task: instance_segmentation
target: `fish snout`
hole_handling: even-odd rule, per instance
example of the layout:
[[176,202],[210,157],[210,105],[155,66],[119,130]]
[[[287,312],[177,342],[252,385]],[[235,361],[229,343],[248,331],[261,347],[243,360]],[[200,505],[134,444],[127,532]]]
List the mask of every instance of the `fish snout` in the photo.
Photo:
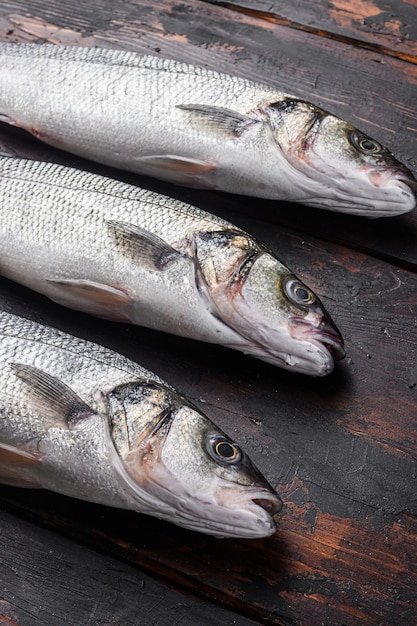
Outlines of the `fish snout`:
[[281,511],[283,504],[281,499],[276,495],[271,495],[267,494],[262,497],[252,498],[253,503],[265,510],[268,514],[272,517],[279,513]]
[[259,470],[259,469],[252,465],[251,468],[251,475],[249,479],[252,484],[242,489],[241,484],[234,487],[227,486],[224,490],[220,490],[217,497],[219,503],[223,505],[227,503],[232,506],[241,505],[245,503],[249,504],[253,504],[262,509],[271,517],[275,515],[282,509],[283,503],[277,492]]
[[299,317],[296,317],[291,320],[289,325],[291,337],[297,339],[311,342],[320,345],[327,350],[335,361],[343,359],[346,355],[344,347],[344,342],[342,336],[333,322],[329,317],[325,316],[321,320],[319,324],[313,324],[311,320]]
[[223,517],[229,527],[228,533],[221,536],[236,536],[248,538],[261,538],[271,536],[277,530],[277,521],[275,517],[281,510],[283,505],[282,501],[278,495],[264,478],[261,485],[256,482],[252,486],[237,485],[233,486],[223,485],[216,490],[215,497],[217,515]]
[[394,168],[370,168],[367,173],[370,181],[376,187],[384,187],[392,184],[402,186],[406,186],[412,193],[417,203],[417,181],[410,171],[404,167],[398,167]]

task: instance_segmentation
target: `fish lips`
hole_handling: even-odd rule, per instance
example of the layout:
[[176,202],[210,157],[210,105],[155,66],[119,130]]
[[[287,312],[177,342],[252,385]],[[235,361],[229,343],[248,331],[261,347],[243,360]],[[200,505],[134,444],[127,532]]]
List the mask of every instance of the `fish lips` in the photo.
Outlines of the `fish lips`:
[[242,491],[239,486],[219,485],[213,502],[207,501],[202,497],[200,504],[204,509],[207,528],[204,532],[220,537],[229,537],[255,539],[267,537],[273,535],[277,529],[275,517],[281,510],[283,505],[282,501],[272,488],[260,488],[255,486],[251,489],[246,488]]
[[245,353],[250,354],[265,362],[293,372],[316,377],[325,376],[333,371],[335,361],[344,358],[345,354],[343,346],[343,340],[340,335],[317,328],[300,318],[299,320],[291,319],[280,329],[279,338],[279,346],[274,347],[270,344],[268,348],[263,344],[248,343],[244,348],[240,347]]
[[311,343],[321,350],[329,354],[335,362],[344,358],[346,354],[345,352],[343,339],[339,332],[332,322],[328,320],[323,320],[319,327],[315,326],[305,319],[300,317],[293,317],[289,322],[289,332],[291,337],[302,341],[306,341]]
[[[267,480],[249,460],[250,474],[241,484],[239,481],[234,484],[221,477],[217,477],[211,484],[207,493],[202,490],[191,498],[187,498],[190,513],[196,510],[198,517],[203,516],[207,525],[205,532],[218,537],[229,537],[255,539],[268,537],[274,534],[278,528],[275,517],[281,510],[283,506],[282,500]],[[246,484],[248,478],[252,481],[251,485]]]
[[283,504],[279,497],[270,498],[272,497],[267,497],[263,494],[259,494],[260,497],[253,497],[252,499],[253,503],[265,510],[268,514],[272,517],[279,513],[281,511]]
[[[404,213],[413,209],[417,206],[417,181],[408,169],[397,167],[392,169],[373,167],[364,168],[370,182],[377,188],[396,187],[400,189],[401,195],[401,199],[404,204]],[[407,196],[409,201],[405,202]]]
[[[172,492],[168,495],[165,488],[161,483],[159,486],[165,494],[164,499],[170,502],[172,507],[170,515],[159,515],[166,519],[186,528],[221,538],[259,539],[271,536],[277,531],[277,525],[274,517],[281,509],[283,504],[280,498],[271,488],[255,485],[251,488],[240,485],[231,485],[220,479],[209,486],[208,491],[190,492],[185,488],[178,485],[176,495]],[[175,477],[172,477],[175,484]]]

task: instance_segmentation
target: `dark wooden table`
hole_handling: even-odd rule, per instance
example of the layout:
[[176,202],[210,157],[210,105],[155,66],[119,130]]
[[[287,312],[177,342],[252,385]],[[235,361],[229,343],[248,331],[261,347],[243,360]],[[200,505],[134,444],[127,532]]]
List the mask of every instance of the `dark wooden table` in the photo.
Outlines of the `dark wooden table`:
[[[66,310],[4,279],[0,284],[2,307],[114,348],[158,373],[185,394],[241,443],[285,500],[276,535],[261,541],[214,540],[143,516],[71,500],[51,493],[0,487],[0,624],[30,626],[63,624],[112,626],[186,624],[382,625],[417,625],[417,347],[417,213],[383,220],[369,220],[282,203],[183,189],[117,172],[50,149],[23,133],[5,126],[0,128],[0,147],[13,148],[19,155],[57,161],[108,174],[179,197],[227,218],[254,234],[318,292],[346,339],[347,357],[330,377],[319,380],[292,374],[231,351],[137,328],[103,322]],[[258,80],[297,94],[337,113],[391,148],[397,157],[417,172],[417,0],[313,1],[243,0],[239,2],[148,0],[3,0],[0,7],[0,40],[48,42],[61,44],[117,47],[181,59]]]

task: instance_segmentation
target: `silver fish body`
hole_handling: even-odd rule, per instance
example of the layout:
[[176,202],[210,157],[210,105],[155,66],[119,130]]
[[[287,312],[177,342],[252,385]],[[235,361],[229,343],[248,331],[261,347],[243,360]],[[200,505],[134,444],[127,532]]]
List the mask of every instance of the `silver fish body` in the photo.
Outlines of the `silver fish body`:
[[137,324],[202,341],[220,344],[249,354],[292,371],[321,376],[333,370],[335,360],[344,356],[343,339],[316,296],[263,246],[242,230],[222,219],[182,202],[108,178],[51,163],[0,157],[0,273],[49,297],[60,304],[108,319]]
[[416,204],[416,183],[411,173],[380,144],[337,117],[310,103],[260,84],[175,61],[121,51],[31,44],[1,44],[0,49],[0,119],[24,128],[49,144],[106,164],[180,184],[268,198],[299,202],[316,207],[374,217],[397,215],[412,210]]
[[280,499],[252,463],[242,449],[193,406],[158,377],[125,357],[105,348],[5,312],[0,312],[0,482],[21,487],[44,488],[77,498],[152,515],[190,529],[218,536],[243,537],[260,537],[272,535],[276,528],[273,516],[281,507]]

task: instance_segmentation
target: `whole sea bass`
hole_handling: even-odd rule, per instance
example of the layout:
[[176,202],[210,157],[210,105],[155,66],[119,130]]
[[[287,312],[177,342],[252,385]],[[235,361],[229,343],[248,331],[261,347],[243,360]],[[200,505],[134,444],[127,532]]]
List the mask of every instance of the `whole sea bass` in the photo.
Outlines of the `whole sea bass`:
[[4,312],[0,313],[0,482],[19,487],[43,488],[81,499],[148,514],[190,529],[222,537],[263,537],[271,535],[277,529],[272,516],[282,508],[280,499],[238,445],[186,400],[155,375],[119,354],[100,346]]
[[242,230],[226,221],[182,202],[108,178],[55,164],[2,156],[0,160],[0,273],[48,296],[60,304],[108,319],[137,324],[183,336],[231,347],[292,371],[319,376],[329,373],[334,368],[334,360],[344,356],[343,339],[313,292],[306,286],[266,248]]
[[372,217],[397,215],[412,210],[416,204],[416,182],[409,171],[380,144],[344,121],[312,104],[263,85],[179,62],[124,51],[30,44],[0,44],[0,119],[24,128],[49,144],[109,165],[160,178],[179,184],[276,199],[300,202],[311,206]]

